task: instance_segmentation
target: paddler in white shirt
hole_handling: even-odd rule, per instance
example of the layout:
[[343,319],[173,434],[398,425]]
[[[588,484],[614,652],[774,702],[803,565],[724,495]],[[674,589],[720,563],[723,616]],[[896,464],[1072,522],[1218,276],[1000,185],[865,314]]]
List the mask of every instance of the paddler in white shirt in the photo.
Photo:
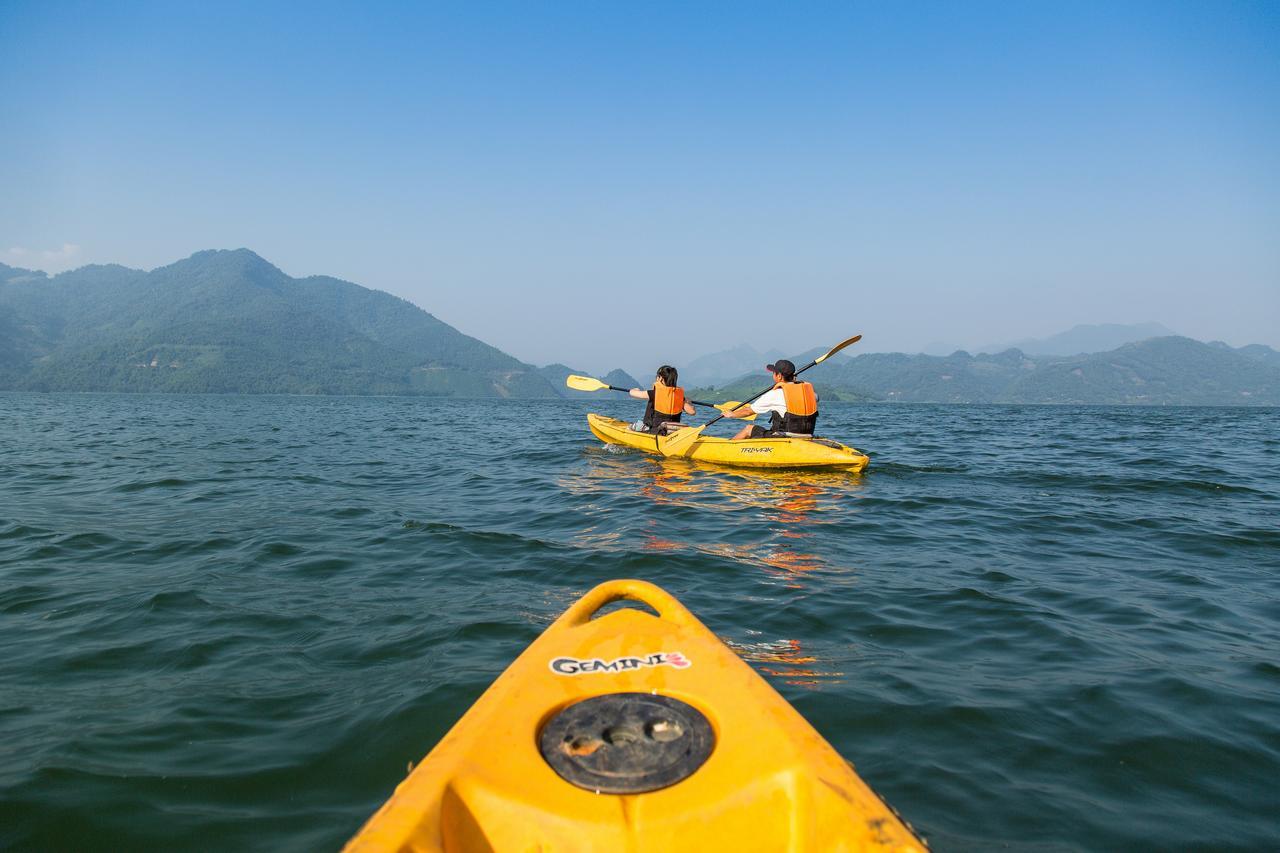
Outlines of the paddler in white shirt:
[[726,417],[739,418],[770,413],[771,423],[768,429],[755,425],[748,425],[732,438],[739,439],[793,435],[798,436],[813,436],[818,414],[818,398],[811,383],[795,380],[795,365],[788,359],[780,359],[766,366],[766,370],[773,374],[775,386],[755,401],[728,413]]

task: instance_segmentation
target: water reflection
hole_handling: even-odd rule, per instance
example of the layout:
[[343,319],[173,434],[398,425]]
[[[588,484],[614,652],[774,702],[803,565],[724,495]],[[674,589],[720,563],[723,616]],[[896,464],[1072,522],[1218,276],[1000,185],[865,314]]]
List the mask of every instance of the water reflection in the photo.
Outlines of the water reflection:
[[[591,508],[607,514],[609,496],[640,496],[656,505],[696,507],[700,514],[749,512],[745,527],[735,526],[730,538],[722,532],[646,519],[640,535],[647,549],[660,552],[694,551],[719,556],[762,570],[789,588],[802,588],[811,574],[820,571],[847,573],[850,569],[831,566],[822,555],[818,527],[839,521],[858,511],[852,501],[864,487],[861,476],[840,472],[760,471],[728,468],[684,460],[594,449],[588,453],[585,470],[563,475],[559,485],[567,491],[602,499]],[[574,544],[596,548],[622,547],[624,535],[613,525],[600,525],[579,532]]]
[[[600,522],[580,531],[573,542],[580,547],[614,550],[641,545],[646,551],[658,553],[699,553],[727,559],[769,577],[780,590],[799,590],[838,580],[845,583],[855,569],[831,564],[825,554],[838,553],[838,548],[823,548],[823,526],[845,521],[858,512],[857,497],[865,487],[862,477],[845,472],[771,471],[739,469],[596,447],[584,453],[584,465],[561,476],[558,485],[567,492],[590,498],[589,510]],[[760,672],[790,685],[811,688],[842,675],[795,639],[736,642],[721,638]],[[673,524],[670,516],[657,513],[618,512],[619,502],[629,500],[633,508],[637,495],[655,506],[696,509],[698,522]]]
[[703,501],[697,502],[701,509],[738,509],[744,506],[798,513],[825,512],[836,508],[840,502],[863,491],[862,475],[839,471],[776,471],[726,467],[684,459],[646,455],[607,446],[589,449],[584,470],[567,473],[559,479],[558,485],[570,493],[626,492],[639,493],[659,502],[686,503],[690,495],[713,495],[727,499],[733,506],[709,506]]
[[823,661],[816,655],[805,651],[799,639],[785,639],[768,642],[740,643],[722,638],[738,655],[764,673],[782,679],[785,684],[810,688],[817,688],[824,679],[841,678],[842,672],[822,669]]

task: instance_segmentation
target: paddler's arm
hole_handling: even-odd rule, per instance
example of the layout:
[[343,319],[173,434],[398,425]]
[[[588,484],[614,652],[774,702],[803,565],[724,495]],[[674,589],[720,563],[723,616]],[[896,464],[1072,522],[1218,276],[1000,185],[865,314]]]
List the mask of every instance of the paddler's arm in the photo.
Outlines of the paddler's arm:
[[745,405],[725,414],[726,417],[733,418],[742,418],[751,416],[752,414],[756,414],[750,405]]
[[697,414],[697,412],[693,405],[688,402],[684,402],[683,411],[686,415],[692,416]]
[[629,391],[629,395],[634,398],[642,400],[648,400],[648,391],[644,389],[634,388]]

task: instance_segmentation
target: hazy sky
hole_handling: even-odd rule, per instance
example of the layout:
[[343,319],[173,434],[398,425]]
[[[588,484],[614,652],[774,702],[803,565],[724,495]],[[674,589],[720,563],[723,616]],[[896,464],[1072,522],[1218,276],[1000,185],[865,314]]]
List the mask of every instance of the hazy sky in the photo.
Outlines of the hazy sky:
[[292,275],[331,274],[405,297],[457,327],[531,362],[563,361],[588,370],[688,358],[743,342],[798,351],[864,332],[866,350],[915,350],[939,341],[965,346],[1051,334],[1078,323],[1157,321],[1196,338],[1280,345],[1280,3],[628,3],[410,4],[230,3],[82,4],[0,1],[0,262],[55,271],[98,261],[152,269],[204,248],[250,247]]

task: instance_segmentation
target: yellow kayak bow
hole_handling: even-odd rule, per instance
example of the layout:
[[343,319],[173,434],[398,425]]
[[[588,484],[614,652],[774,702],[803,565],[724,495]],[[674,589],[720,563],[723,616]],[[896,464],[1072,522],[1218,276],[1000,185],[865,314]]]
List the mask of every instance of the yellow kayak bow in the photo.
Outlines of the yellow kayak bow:
[[[575,603],[510,665],[349,843],[347,851],[526,850],[693,851],[724,850],[922,851],[925,843],[855,774],[854,769],[769,685],[666,591],[644,581],[619,580],[600,584]],[[648,607],[601,610],[620,598]]]

